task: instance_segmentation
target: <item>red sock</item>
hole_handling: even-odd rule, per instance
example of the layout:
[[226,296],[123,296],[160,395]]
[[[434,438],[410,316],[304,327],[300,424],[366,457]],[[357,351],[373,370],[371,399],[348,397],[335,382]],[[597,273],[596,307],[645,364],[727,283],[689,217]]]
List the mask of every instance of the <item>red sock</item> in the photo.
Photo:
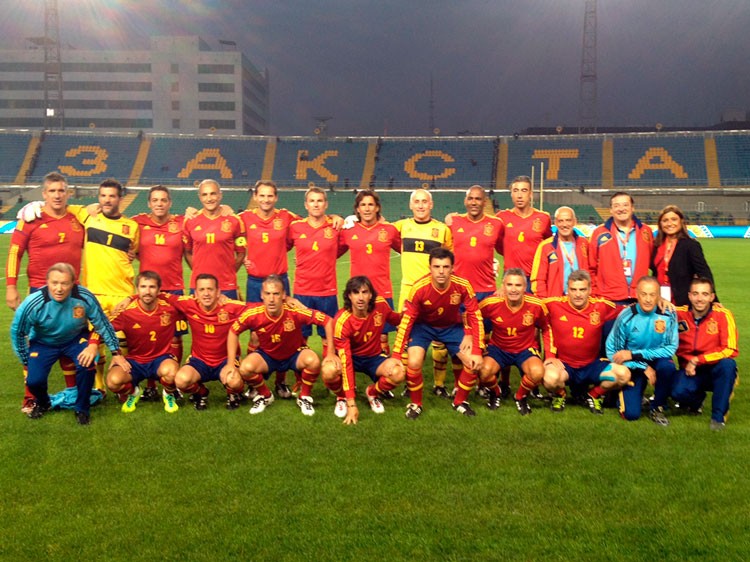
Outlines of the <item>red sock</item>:
[[386,377],[382,375],[374,385],[374,394],[380,394],[393,389],[397,387]]
[[300,392],[300,397],[309,397],[311,394],[312,387],[317,379],[320,372],[311,372],[307,369],[304,369],[301,374],[302,384]]
[[164,390],[168,393],[173,393],[176,389],[174,382],[171,384],[166,383],[164,379],[160,377],[160,382]]
[[339,376],[333,380],[328,382],[324,382],[324,384],[330,391],[336,395],[338,399],[346,398],[343,391],[342,378],[343,377]]
[[124,384],[121,388],[119,392],[117,392],[118,397],[121,402],[125,402],[129,395],[133,393],[134,388],[133,383],[129,382]]
[[271,393],[261,373],[252,373],[251,374],[243,376],[243,380],[250,386],[254,388],[259,394],[265,398],[270,397]]
[[197,393],[200,396],[204,396],[208,395],[208,390],[203,384],[199,382],[200,383],[195,383],[184,389],[184,392],[188,394],[193,394]]
[[515,400],[520,400],[524,398],[537,386],[526,374],[522,376],[521,383],[515,396]]
[[598,385],[589,391],[589,395],[593,398],[596,399],[601,398],[605,393],[606,395],[607,390]]
[[406,384],[409,391],[409,395],[412,403],[422,406],[423,398],[423,378],[422,369],[414,370],[408,367],[407,366],[406,375]]
[[276,374],[275,380],[275,384],[278,388],[281,384],[286,384],[286,371],[277,371]]
[[467,400],[469,392],[470,392],[476,383],[478,377],[476,373],[470,372],[465,369],[462,369],[459,376],[456,395],[454,399],[454,405],[458,405]]

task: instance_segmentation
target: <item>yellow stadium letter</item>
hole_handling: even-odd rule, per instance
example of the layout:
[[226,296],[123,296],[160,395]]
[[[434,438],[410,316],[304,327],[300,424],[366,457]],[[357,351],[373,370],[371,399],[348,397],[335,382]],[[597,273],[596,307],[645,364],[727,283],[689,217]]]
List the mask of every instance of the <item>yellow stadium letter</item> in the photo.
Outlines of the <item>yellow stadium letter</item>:
[[232,171],[228,166],[226,160],[221,154],[219,148],[206,148],[199,151],[192,159],[188,161],[184,168],[177,175],[178,178],[189,178],[195,170],[218,170],[222,179],[232,179],[233,175]]
[[308,180],[308,170],[312,170],[322,178],[330,182],[334,182],[338,181],[338,175],[333,173],[325,167],[325,161],[330,157],[338,157],[339,153],[338,150],[328,150],[324,152],[312,159],[309,158],[309,151],[305,150],[299,150],[297,156],[296,179],[301,180]]
[[445,167],[440,174],[428,174],[417,170],[417,164],[424,158],[440,158],[443,162],[450,163],[456,162],[451,155],[439,150],[427,150],[423,152],[415,154],[405,161],[404,166],[405,172],[412,178],[426,181],[430,181],[434,179],[442,179],[450,177],[456,173],[456,168]]
[[71,177],[88,177],[103,174],[107,169],[106,161],[108,157],[108,151],[102,147],[91,145],[80,145],[65,152],[65,158],[74,158],[82,154],[92,154],[93,158],[81,158],[81,164],[92,167],[88,169],[80,170],[71,165],[62,165],[58,168],[61,173]]
[[551,149],[543,150],[535,150],[532,156],[533,159],[545,159],[548,161],[548,165],[545,179],[551,180],[555,180],[559,179],[559,174],[561,162],[562,159],[577,159],[579,156],[579,149]]
[[689,178],[683,167],[674,160],[666,149],[662,147],[650,147],[638,161],[633,169],[628,176],[629,179],[640,179],[647,170],[667,170],[671,171],[675,178],[684,179]]

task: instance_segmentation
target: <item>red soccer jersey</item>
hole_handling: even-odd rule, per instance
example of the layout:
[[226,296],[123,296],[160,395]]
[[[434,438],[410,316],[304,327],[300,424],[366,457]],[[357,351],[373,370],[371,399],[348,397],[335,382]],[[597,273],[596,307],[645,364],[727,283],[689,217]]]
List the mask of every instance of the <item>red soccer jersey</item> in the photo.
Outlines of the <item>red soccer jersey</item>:
[[209,218],[201,211],[192,219],[185,221],[184,230],[186,237],[186,249],[192,253],[192,272],[190,284],[191,288],[195,288],[195,277],[201,273],[211,273],[217,277],[220,291],[237,290],[237,280],[235,264],[235,254],[245,249],[246,244],[244,224],[239,218],[233,215]]
[[528,277],[531,273],[534,256],[538,245],[544,240],[552,236],[551,221],[548,213],[534,209],[528,217],[520,217],[514,209],[508,209],[498,212],[496,216],[502,219],[505,226],[503,242],[504,270],[519,268],[523,270]]
[[492,324],[491,344],[509,353],[517,353],[531,348],[538,349],[537,336],[536,332],[537,328],[545,332],[548,328],[547,309],[542,301],[529,295],[525,295],[521,307],[514,312],[508,306],[505,298],[497,296],[491,296],[483,300],[479,306],[482,316],[491,320]]
[[62,218],[56,218],[44,212],[40,218],[30,223],[19,221],[12,235],[6,269],[6,284],[12,286],[16,285],[23,254],[28,251],[27,274],[30,288],[39,288],[46,285],[46,275],[49,268],[56,263],[63,261],[71,264],[78,276],[80,272],[82,252],[85,235],[84,228],[72,213],[66,213]]
[[281,315],[275,318],[268,315],[263,304],[249,304],[231,327],[234,334],[239,334],[248,329],[252,330],[258,336],[260,349],[276,360],[282,361],[289,358],[301,347],[305,345],[301,330],[301,326],[312,325],[324,326],[332,318],[321,312],[310,309],[299,309],[284,305]]
[[300,219],[297,215],[284,209],[276,209],[269,218],[265,219],[260,216],[257,209],[240,212],[239,217],[242,221],[246,230],[247,248],[246,267],[248,275],[258,278],[264,278],[272,274],[283,274],[288,272],[288,262],[287,258],[288,246],[288,228],[293,221]]
[[216,367],[227,359],[227,337],[233,323],[245,309],[246,303],[239,301],[228,299],[222,304],[217,304],[211,311],[205,311],[193,296],[179,296],[163,293],[159,295],[184,314],[190,327],[192,338],[192,345],[190,355],[199,359],[211,367]]
[[350,229],[344,230],[340,233],[339,242],[341,249],[340,254],[349,249],[351,262],[350,277],[363,275],[370,279],[378,295],[387,298],[392,298],[393,294],[391,278],[391,249],[400,252],[401,248],[401,240],[399,231],[390,223],[378,223],[369,227],[358,222]]
[[461,305],[464,305],[466,322],[464,326],[466,332],[472,336],[472,354],[481,354],[481,347],[484,337],[484,331],[475,294],[467,280],[451,274],[449,285],[445,289],[439,290],[434,286],[430,275],[426,275],[418,280],[413,286],[405,305],[402,319],[399,325],[393,348],[393,356],[400,358],[407,345],[414,322],[424,323],[435,328],[447,328],[462,323]]
[[453,236],[453,242],[455,257],[455,274],[468,280],[475,292],[494,292],[496,288],[495,273],[493,267],[494,251],[502,253],[505,228],[502,220],[492,216],[485,215],[477,221],[470,219],[467,214],[454,215],[450,228]]
[[175,329],[175,321],[180,315],[172,305],[164,300],[158,299],[156,308],[150,312],[144,310],[139,299],[136,299],[124,310],[113,318],[111,322],[116,331],[122,331],[125,335],[128,346],[128,353],[127,358],[140,363],[147,363],[160,356],[171,352],[171,344]]
[[387,302],[382,296],[377,297],[373,311],[364,318],[359,318],[345,308],[341,309],[334,318],[334,344],[338,355],[341,361],[344,375],[344,391],[347,398],[354,398],[356,386],[353,356],[368,357],[378,356],[382,352],[380,337],[387,322],[394,326],[399,324],[402,315],[393,311]]
[[556,357],[570,367],[579,368],[591,364],[600,358],[600,350],[602,331],[604,323],[617,317],[619,311],[615,304],[608,300],[592,297],[582,310],[575,309],[570,303],[568,297],[549,298],[544,301],[549,313],[548,317],[550,329],[543,333],[545,352],[545,357]]
[[738,334],[734,317],[729,310],[718,304],[714,303],[709,313],[697,322],[692,312],[688,306],[677,307],[679,342],[677,352],[680,367],[684,369],[687,362],[693,357],[697,357],[698,365],[711,364],[716,363],[722,359],[736,357],[738,353]]
[[292,222],[289,228],[289,241],[295,247],[296,265],[293,291],[295,295],[314,296],[326,296],[337,295],[336,262],[339,250],[338,244],[339,234],[332,226],[332,221],[330,217],[326,217],[325,223],[318,227],[311,226],[307,218]]
[[140,243],[138,255],[140,263],[139,271],[155,271],[161,278],[161,289],[165,291],[183,290],[184,286],[182,262],[184,251],[185,237],[183,231],[184,217],[171,215],[165,224],[159,224],[154,221],[149,214],[143,213],[132,218],[138,223],[140,231]]

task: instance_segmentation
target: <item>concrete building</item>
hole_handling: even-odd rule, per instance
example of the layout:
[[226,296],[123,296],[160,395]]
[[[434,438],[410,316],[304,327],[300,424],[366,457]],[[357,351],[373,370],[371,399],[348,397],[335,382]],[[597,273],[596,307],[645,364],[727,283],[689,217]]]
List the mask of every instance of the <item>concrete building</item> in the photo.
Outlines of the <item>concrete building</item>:
[[[134,131],[168,133],[267,134],[269,130],[269,80],[267,71],[260,71],[238,50],[212,50],[206,41],[196,36],[151,38],[149,51],[111,51],[79,50],[68,47],[61,50],[65,130],[96,129],[110,131]],[[0,50],[0,128],[43,128],[45,115],[44,92],[44,50],[37,44],[29,43],[29,48],[22,50]],[[220,42],[227,47],[234,47],[232,42]]]

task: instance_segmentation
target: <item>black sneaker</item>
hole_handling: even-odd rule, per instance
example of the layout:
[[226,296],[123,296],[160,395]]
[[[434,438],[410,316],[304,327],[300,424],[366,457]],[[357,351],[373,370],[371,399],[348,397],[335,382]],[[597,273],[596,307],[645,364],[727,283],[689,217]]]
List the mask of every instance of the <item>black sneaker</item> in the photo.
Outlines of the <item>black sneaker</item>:
[[191,394],[189,399],[192,402],[195,409],[200,411],[202,410],[206,410],[208,405],[208,394],[202,396],[196,393]]
[[452,408],[459,413],[465,416],[470,417],[476,416],[475,410],[473,410],[468,402],[463,402],[457,405],[455,403]]
[[530,397],[536,400],[544,400],[545,396],[541,393],[541,390],[537,387],[533,389],[532,389],[529,394]]
[[405,417],[411,420],[415,420],[421,415],[422,411],[422,407],[414,403],[407,404],[407,407],[405,413]]
[[390,400],[395,398],[395,397],[394,393],[390,390],[386,390],[386,391],[380,393],[380,396],[379,396],[381,400]]
[[496,410],[500,408],[501,404],[501,400],[500,395],[488,389],[488,394],[489,394],[487,403],[487,407],[491,410]]
[[79,425],[89,425],[90,423],[90,417],[89,413],[80,411],[76,411],[75,416],[76,420]]
[[510,398],[511,394],[511,389],[509,385],[501,384],[500,387],[500,398],[504,400]]
[[526,397],[522,397],[524,398],[514,400],[519,414],[523,416],[528,415],[532,412],[531,408]]
[[50,405],[42,406],[37,403],[35,403],[31,411],[27,413],[27,417],[31,419],[38,419],[42,417],[46,413],[50,410]]
[[603,415],[603,397],[595,398],[587,393],[585,397],[587,406],[592,414]]
[[436,386],[432,389],[432,393],[436,396],[437,396],[441,398],[450,399],[450,395],[447,390],[444,386]]
[[146,402],[161,401],[161,397],[158,392],[156,388],[152,388],[147,386],[143,391],[140,400]]
[[663,426],[668,426],[670,423],[664,412],[663,407],[659,406],[651,409],[649,416],[652,421],[658,425]]
[[286,383],[276,384],[275,390],[276,394],[280,399],[289,400],[293,398],[292,392],[289,386]]
[[170,393],[174,400],[178,405],[182,405],[184,402],[184,398],[183,394],[179,389],[175,389],[174,391]]
[[226,410],[234,410],[239,408],[242,401],[239,393],[232,393],[227,395],[226,406]]
[[489,388],[482,386],[480,386],[477,390],[476,392],[477,396],[484,399],[489,400],[490,396],[490,392],[491,392]]

